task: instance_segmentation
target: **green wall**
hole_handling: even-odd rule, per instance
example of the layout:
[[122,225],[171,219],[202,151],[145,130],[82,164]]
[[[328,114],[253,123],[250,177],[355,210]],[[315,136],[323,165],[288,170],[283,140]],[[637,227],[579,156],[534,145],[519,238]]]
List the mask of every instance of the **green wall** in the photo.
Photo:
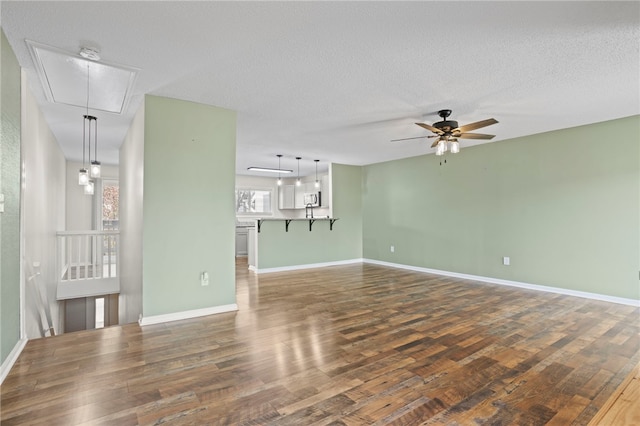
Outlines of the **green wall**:
[[0,215],[0,362],[4,362],[20,339],[20,159],[21,111],[21,80],[20,67],[3,31],[0,31],[1,71],[0,94],[1,124],[0,175],[0,193],[5,195],[4,212]]
[[[235,225],[234,204],[236,115],[233,111],[195,103],[147,95],[145,101],[143,247],[143,313],[145,317],[219,306],[235,303]],[[210,278],[210,286],[200,286],[200,273],[208,271]]]
[[[466,148],[463,141],[460,154],[447,156],[447,164],[439,165],[440,158],[430,155],[366,166],[363,175],[363,249],[365,258],[403,264],[640,300],[639,270],[640,258],[640,116],[627,118]],[[511,266],[502,265],[502,256],[510,256]],[[390,245],[395,245],[395,253],[390,253]]]
[[289,232],[285,232],[285,225],[283,221],[267,221],[262,224],[259,239],[258,269],[263,269],[357,259],[362,258],[362,198],[361,194],[362,176],[362,167],[332,164],[331,168],[333,216],[340,219],[334,223],[333,231],[329,231],[329,221],[316,221],[309,232],[309,221],[292,221],[289,227]]

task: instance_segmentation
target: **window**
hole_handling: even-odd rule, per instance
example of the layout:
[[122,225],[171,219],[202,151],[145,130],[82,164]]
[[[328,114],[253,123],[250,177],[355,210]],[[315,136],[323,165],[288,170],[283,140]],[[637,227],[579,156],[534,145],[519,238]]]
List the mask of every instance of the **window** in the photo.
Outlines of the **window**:
[[239,189],[236,189],[236,213],[240,215],[266,214],[271,215],[272,213],[272,190],[258,189],[252,189],[243,188]]
[[101,230],[119,230],[119,183],[115,180],[104,180],[102,186],[101,224]]

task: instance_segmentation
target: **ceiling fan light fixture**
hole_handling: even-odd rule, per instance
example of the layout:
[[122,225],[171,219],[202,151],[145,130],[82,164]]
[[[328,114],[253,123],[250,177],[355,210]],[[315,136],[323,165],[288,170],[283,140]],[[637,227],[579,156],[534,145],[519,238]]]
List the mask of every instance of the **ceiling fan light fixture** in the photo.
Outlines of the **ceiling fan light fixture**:
[[478,133],[468,133],[471,131],[498,123],[494,118],[483,120],[461,126],[457,121],[448,119],[452,112],[449,108],[438,111],[438,115],[443,119],[431,125],[419,122],[415,124],[426,130],[430,131],[434,134],[426,136],[397,139],[392,140],[392,142],[414,139],[418,139],[423,137],[432,138],[437,138],[430,148],[436,148],[435,154],[442,157],[449,149],[453,155],[460,151],[459,138],[464,139],[487,140],[493,139],[495,135],[482,134]]

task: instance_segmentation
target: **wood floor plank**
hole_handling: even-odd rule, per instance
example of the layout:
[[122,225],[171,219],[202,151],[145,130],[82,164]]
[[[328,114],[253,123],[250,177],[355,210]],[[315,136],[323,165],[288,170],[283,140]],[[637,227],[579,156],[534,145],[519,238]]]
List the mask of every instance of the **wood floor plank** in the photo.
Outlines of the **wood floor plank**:
[[[365,264],[259,275],[248,272],[245,259],[238,259],[236,276],[238,312],[147,326],[129,324],[29,341],[2,386],[0,406],[1,424],[127,425],[142,424],[298,425],[545,424],[587,424],[592,418],[606,425],[638,420],[631,408],[638,396],[636,365],[640,362],[640,308]],[[609,417],[595,417],[600,409],[610,411]]]
[[589,425],[640,425],[640,366],[635,367],[633,374],[629,375],[616,391],[609,399],[598,414],[592,419]]

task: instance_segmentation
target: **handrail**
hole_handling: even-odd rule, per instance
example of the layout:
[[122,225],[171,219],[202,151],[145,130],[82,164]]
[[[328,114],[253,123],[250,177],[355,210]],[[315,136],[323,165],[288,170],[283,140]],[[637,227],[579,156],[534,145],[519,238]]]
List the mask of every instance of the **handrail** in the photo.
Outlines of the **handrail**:
[[119,231],[89,231],[63,231],[57,232],[58,246],[57,252],[58,260],[58,278],[59,282],[117,277],[117,266],[119,262]]
[[119,257],[120,232],[109,230],[100,231],[92,230],[84,231],[61,231],[57,233],[57,299],[62,300],[83,297],[89,297],[98,295],[119,293],[120,272]]

